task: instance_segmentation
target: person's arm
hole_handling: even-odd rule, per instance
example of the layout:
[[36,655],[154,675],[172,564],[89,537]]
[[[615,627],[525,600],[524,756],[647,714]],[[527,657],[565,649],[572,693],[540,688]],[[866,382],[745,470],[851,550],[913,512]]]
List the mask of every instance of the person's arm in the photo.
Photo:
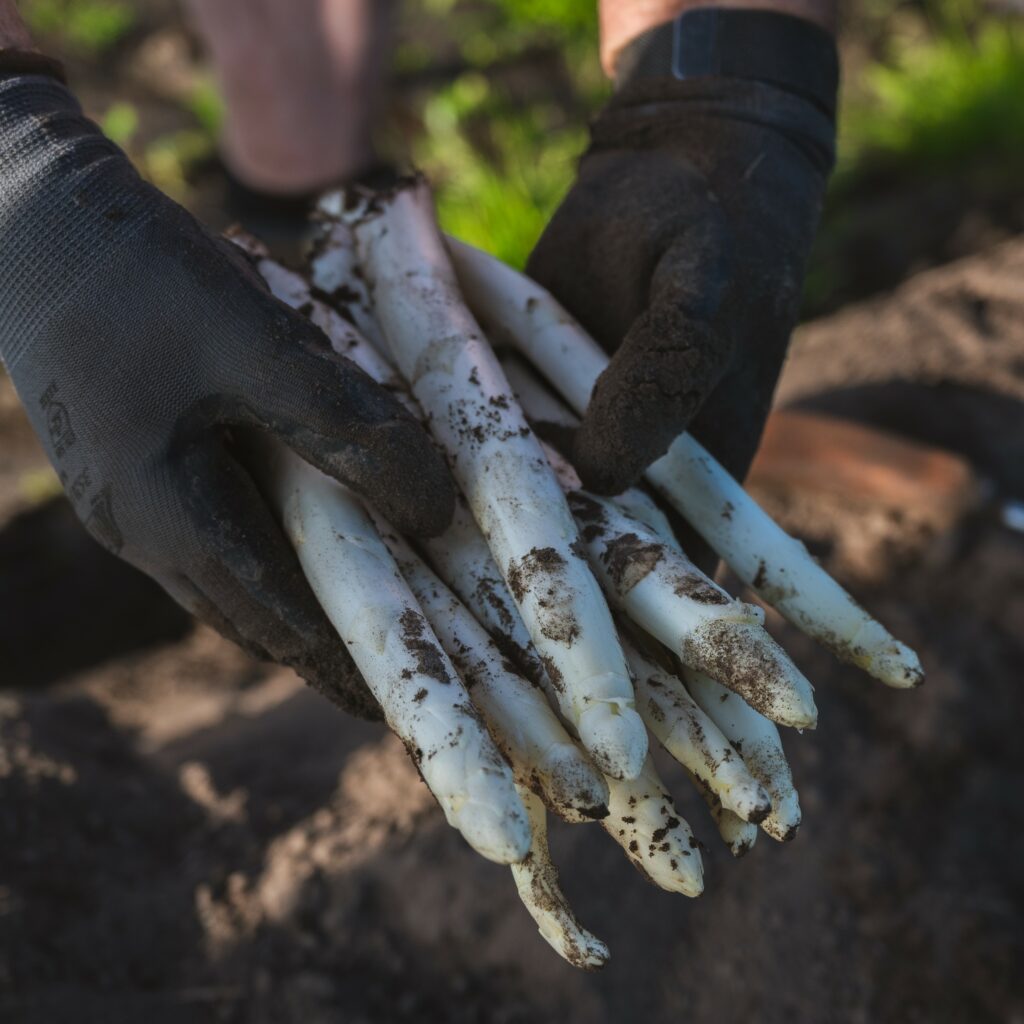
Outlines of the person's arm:
[[234,246],[213,236],[185,211],[140,178],[125,155],[87,119],[61,79],[60,66],[35,53],[11,0],[0,3],[0,356],[78,516],[98,542],[159,580],[186,608],[256,655],[291,665],[336,702],[371,715],[376,709],[351,661],[306,584],[297,560],[239,453],[241,441],[255,433],[275,437],[322,471],[360,491],[402,531],[438,533],[447,525],[455,499],[447,468],[423,430],[394,399],[348,361],[331,354],[327,340],[311,323],[272,298]]
[[606,493],[620,492],[688,428],[735,475],[742,479],[756,450],[791,331],[798,315],[804,273],[834,155],[838,63],[833,35],[834,0],[728,0],[714,5],[675,0],[601,1],[604,66],[615,79],[615,95],[591,127],[591,145],[580,161],[577,179],[532,253],[527,267],[614,356],[597,383],[574,446],[574,463],[589,488]]
[[357,174],[373,163],[372,130],[379,106],[397,2],[392,0],[186,0],[195,25],[211,56],[227,109],[221,146],[224,160],[237,179],[252,190],[282,196],[303,195]]

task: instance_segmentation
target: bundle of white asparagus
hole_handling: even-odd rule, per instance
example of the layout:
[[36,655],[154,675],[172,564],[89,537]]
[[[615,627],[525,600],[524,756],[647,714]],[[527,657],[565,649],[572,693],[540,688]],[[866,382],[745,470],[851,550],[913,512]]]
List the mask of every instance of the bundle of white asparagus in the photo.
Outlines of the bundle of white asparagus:
[[[802,816],[777,727],[814,728],[817,715],[810,683],[764,628],[763,609],[733,597],[689,561],[652,493],[637,487],[611,499],[587,493],[563,453],[540,442],[531,427],[573,428],[608,357],[544,289],[497,260],[439,233],[427,184],[415,177],[386,192],[352,191],[327,195],[320,204],[321,234],[304,275],[276,264],[257,240],[234,231],[275,295],[320,325],[334,347],[393,392],[423,421],[445,454],[462,495],[446,534],[414,547],[353,494],[280,446],[268,452],[268,473],[283,524],[314,592],[452,826],[484,857],[510,865],[516,888],[544,938],[570,963],[589,970],[603,966],[609,950],[578,922],[561,889],[547,846],[547,811],[575,824],[596,819],[645,877],[664,889],[694,897],[704,889],[700,848],[656,771],[648,749],[648,731],[693,778],[723,839],[737,857],[752,847],[759,827],[775,840],[793,839]],[[685,434],[646,472],[650,488],[688,521],[743,582],[800,629],[891,687],[909,688],[923,681],[919,661],[830,579],[799,542],[787,536],[697,442]]]

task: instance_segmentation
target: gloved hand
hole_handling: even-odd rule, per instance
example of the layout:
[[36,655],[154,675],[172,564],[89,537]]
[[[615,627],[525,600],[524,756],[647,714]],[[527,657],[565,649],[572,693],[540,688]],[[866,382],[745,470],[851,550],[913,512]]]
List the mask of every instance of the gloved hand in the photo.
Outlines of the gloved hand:
[[153,576],[188,609],[254,654],[292,666],[335,701],[362,714],[380,713],[307,586],[292,552],[231,442],[253,430],[282,440],[308,461],[367,497],[402,531],[434,535],[448,525],[454,492],[447,469],[423,431],[396,401],[352,364],[332,354],[321,331],[271,297],[234,247],[208,234],[188,213],[140,179],[123,153],[85,119],[72,96],[55,77],[16,74],[0,80],[0,353],[80,519],[103,545]]
[[[835,68],[834,44],[823,30],[783,15],[756,12],[784,36],[780,48],[798,59],[801,47],[787,51],[788,31],[813,47],[825,84],[817,97],[783,84],[709,72],[681,80],[669,73],[630,76],[592,126],[592,143],[580,162],[577,180],[539,241],[526,269],[565,305],[614,357],[595,388],[589,409],[575,440],[574,463],[587,486],[602,493],[616,493],[632,482],[688,427],[734,475],[742,479],[756,450],[791,331],[798,314],[806,260],[819,217],[827,176],[833,162],[836,71],[828,88],[829,56]],[[751,17],[755,12],[701,10],[684,15],[680,28],[685,41],[689,19]],[[758,25],[740,24],[756,45]],[[741,71],[754,62],[737,59]]]

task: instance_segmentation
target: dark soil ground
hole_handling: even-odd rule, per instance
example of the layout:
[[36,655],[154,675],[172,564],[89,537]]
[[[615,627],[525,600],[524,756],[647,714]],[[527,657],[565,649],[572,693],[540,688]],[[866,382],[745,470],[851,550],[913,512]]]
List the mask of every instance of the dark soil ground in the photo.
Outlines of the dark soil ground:
[[[845,416],[877,421],[968,454],[990,482],[988,505],[953,533],[899,549],[900,520],[890,514],[877,542],[901,551],[881,580],[846,576],[880,618],[920,651],[930,677],[922,691],[893,692],[836,663],[786,626],[772,625],[817,687],[821,723],[816,733],[786,737],[806,817],[797,841],[783,847],[763,837],[745,860],[732,862],[680,774],[663,766],[692,825],[707,846],[707,892],[693,902],[647,885],[597,827],[557,827],[553,838],[565,885],[584,922],[611,944],[613,959],[600,975],[577,973],[551,954],[517,900],[509,873],[476,857],[444,823],[400,746],[382,730],[336,713],[286,671],[258,665],[205,629],[194,629],[156,589],[100,552],[76,526],[62,500],[29,506],[19,483],[41,460],[5,381],[0,396],[0,1021],[11,1024],[207,1022],[309,1024],[380,1022],[675,1022],[1003,1024],[1024,1020],[1024,748],[1020,735],[1020,682],[1024,659],[1024,537],[1002,525],[995,510],[1006,497],[1023,497],[1024,243],[1018,242],[913,282],[893,297],[807,327],[797,342],[782,395]],[[846,535],[870,545],[879,513],[848,509],[798,523],[832,565]]]

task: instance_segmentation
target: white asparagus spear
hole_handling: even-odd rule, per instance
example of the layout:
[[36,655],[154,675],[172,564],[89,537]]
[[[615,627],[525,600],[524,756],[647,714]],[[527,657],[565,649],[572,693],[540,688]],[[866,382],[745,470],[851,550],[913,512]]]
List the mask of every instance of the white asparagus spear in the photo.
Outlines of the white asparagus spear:
[[[463,303],[435,220],[429,190],[420,178],[389,193],[369,196],[359,209],[343,211],[352,222],[377,319],[400,371],[427,415],[429,428],[447,453],[454,474],[485,537],[559,696],[563,711],[577,729],[584,745],[607,775],[632,777],[641,769],[648,738],[638,715],[623,655],[599,586],[577,549],[576,528],[560,490],[485,338]],[[338,197],[321,205],[325,213],[340,212]]]
[[516,397],[528,420],[533,424],[548,424],[573,430],[579,426],[579,418],[539,380],[532,368],[514,352],[506,349],[499,351],[499,360]]
[[634,675],[639,708],[651,731],[675,760],[701,779],[718,797],[722,805],[746,821],[762,822],[772,808],[769,794],[753,776],[740,755],[708,714],[698,706],[679,680],[649,659],[624,638],[623,646]]
[[581,926],[560,887],[557,869],[551,858],[547,841],[547,822],[543,803],[528,789],[520,788],[520,795],[529,815],[532,835],[532,844],[529,852],[523,860],[510,866],[520,898],[538,926],[540,934],[557,953],[574,966],[587,970],[598,970],[610,958],[607,946]]
[[714,822],[721,838],[729,848],[733,856],[738,859],[746,855],[755,844],[758,834],[758,826],[745,821],[733,812],[723,807],[717,795],[698,778],[691,774],[692,781],[706,802]]
[[581,529],[581,537],[591,565],[612,605],[665,645],[686,664],[701,669],[727,685],[773,721],[796,728],[814,728],[817,716],[811,685],[780,646],[762,629],[763,612],[756,607],[734,599],[690,562],[681,551],[629,515],[613,501],[577,489],[580,483],[571,467],[550,446],[544,449],[568,495],[569,504]]
[[332,219],[324,222],[315,241],[309,263],[312,286],[337,310],[344,311],[362,336],[382,352],[386,350],[384,340],[375,317],[358,260],[352,228],[344,222]]
[[[686,689],[738,751],[750,772],[767,790],[772,802],[771,812],[761,823],[761,829],[774,838],[785,842],[794,838],[802,821],[798,798],[776,726],[739,697],[697,670],[683,669]],[[503,353],[501,363],[530,422],[550,423],[569,428],[578,426],[578,420],[538,379],[529,367],[513,354]],[[631,488],[612,499],[635,518],[641,521],[664,541],[678,550],[679,544],[668,520],[652,499],[637,488]],[[634,666],[637,683],[638,707],[653,732],[658,733],[647,714],[641,688],[644,675]],[[727,818],[725,824],[730,845],[746,831]],[[627,658],[631,660],[631,647],[624,643]]]
[[607,812],[608,791],[604,779],[562,727],[542,691],[517,674],[476,619],[386,522],[373,515],[374,523],[437,637],[460,674],[475,705],[480,709],[494,738],[512,766],[519,784],[539,791],[551,809],[570,820],[603,817]]
[[[857,665],[889,686],[904,688],[920,685],[924,677],[917,655],[869,615],[814,560],[799,541],[787,535],[699,443],[685,433],[647,470],[647,478],[684,516],[743,581],[793,623],[840,658]],[[489,255],[455,240],[448,241],[462,290],[478,318],[495,342],[508,344],[527,357],[559,391],[577,413],[583,415],[596,381],[610,359],[544,288]]]
[[[698,671],[683,668],[686,689],[738,751],[750,772],[767,790],[772,802],[771,811],[761,823],[761,829],[777,840],[788,841],[794,838],[801,822],[799,800],[776,726],[738,696]],[[578,425],[578,420],[537,378],[518,356],[506,352],[500,360],[530,422],[543,422],[571,428]],[[679,544],[668,520],[652,499],[637,488],[631,488],[612,499],[632,516],[645,524],[664,541],[678,549]],[[644,714],[644,700],[641,691],[642,674],[633,666],[638,682],[638,706],[649,727],[657,734],[648,715]],[[726,825],[732,843],[736,826],[727,820]],[[623,644],[629,660],[631,647]]]
[[658,774],[652,759],[648,757],[639,776],[632,780],[609,780],[609,815],[599,823],[623,849],[630,860],[644,876],[663,889],[692,897],[699,896],[703,890],[703,867],[698,845],[688,824],[675,809],[667,789]]
[[[473,610],[506,655],[520,666],[534,682],[544,673],[525,628],[487,547],[461,495],[457,495],[452,524],[444,534],[425,543],[431,559],[450,585],[457,580],[456,592],[466,602],[468,593],[477,593],[480,599]],[[304,277],[271,259],[265,245],[253,236],[236,228],[227,237],[256,260],[257,269],[276,297],[293,308],[302,311],[325,332],[334,350],[350,359],[393,393],[420,420],[423,414],[388,359],[356,327],[314,295]],[[351,229],[340,223],[337,235],[331,233],[330,244],[319,247],[310,268],[320,275],[321,289],[334,295],[345,294],[346,280],[338,267],[352,271],[351,259],[345,260]]]
[[[697,896],[703,887],[700,856],[687,824],[672,813],[666,818],[663,810],[672,806],[666,788],[658,779],[652,763],[648,763],[638,786],[608,780],[616,788],[621,820],[612,834],[642,871],[667,889]],[[521,897],[540,927],[542,935],[569,961],[581,949],[587,966],[607,957],[607,952],[599,941],[580,928],[557,885],[557,875],[546,848],[546,821],[541,834],[535,812],[540,807],[530,793],[521,793],[532,820],[534,864],[529,857],[512,868]],[[455,524],[433,544],[432,558],[481,621],[491,620],[492,631],[519,641],[521,621],[510,599],[488,553],[481,559],[474,524]],[[528,636],[522,637],[521,653],[534,658]],[[642,842],[647,848],[647,864],[640,852]],[[550,686],[543,669],[537,674]],[[322,288],[331,278],[321,278]],[[452,532],[460,539],[453,543]]]
[[431,563],[438,574],[459,597],[496,642],[499,648],[531,682],[542,683],[546,672],[511,594],[495,563],[488,546],[461,495],[457,495],[455,511],[451,525],[441,536],[424,540],[423,546]]
[[[611,499],[630,516],[640,522],[666,543],[681,552],[682,548],[667,517],[651,497],[638,488],[632,487]],[[764,620],[763,609],[758,609],[761,613],[759,620],[763,625]]]
[[788,841],[795,837],[801,822],[801,810],[791,771],[784,752],[777,727],[739,697],[700,672],[684,668],[684,682],[689,693],[739,752],[751,774],[765,787],[771,799],[771,811],[760,824],[762,829],[775,840]]
[[[775,720],[797,728],[814,727],[816,716],[811,686],[778,644],[761,628],[764,613],[758,608],[733,599],[684,556],[668,524],[653,502],[634,488],[612,500],[582,491],[580,481],[567,461],[548,444],[543,447],[568,497],[592,566],[613,605],[679,655],[688,664],[713,673]],[[567,425],[571,416],[517,360],[509,362],[510,381],[523,398],[527,415]],[[627,506],[635,507],[654,524],[654,528],[628,514]]]
[[395,394],[414,414],[419,415],[394,367],[365,337],[357,328],[324,302],[313,295],[309,283],[303,275],[284,266],[271,258],[265,244],[241,228],[234,227],[225,236],[255,260],[257,270],[276,298],[305,315],[325,333],[334,351],[350,359],[376,381]]
[[481,855],[500,863],[512,863],[525,857],[530,845],[529,823],[509,769],[486,730],[455,669],[431,631],[417,603],[361,505],[348,491],[279,444],[268,449],[268,477],[286,532],[313,591],[383,711],[388,724],[406,746],[448,820]]

